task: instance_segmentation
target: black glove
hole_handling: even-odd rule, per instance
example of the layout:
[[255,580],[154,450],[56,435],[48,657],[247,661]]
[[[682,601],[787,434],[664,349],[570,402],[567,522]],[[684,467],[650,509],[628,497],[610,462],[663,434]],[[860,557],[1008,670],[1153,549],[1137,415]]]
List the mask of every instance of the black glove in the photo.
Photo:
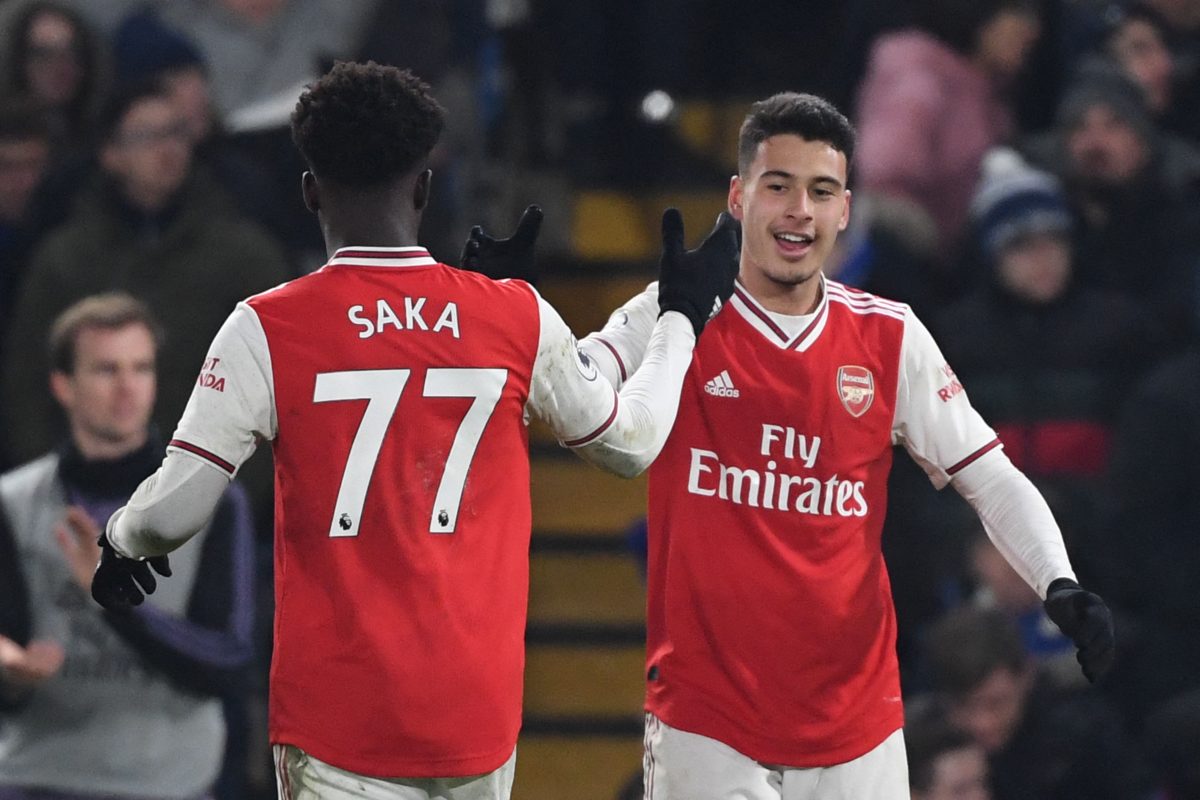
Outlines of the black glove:
[[95,601],[105,608],[116,611],[126,610],[143,602],[145,594],[150,594],[157,588],[157,582],[150,567],[161,576],[168,577],[172,574],[167,555],[140,560],[125,557],[114,551],[105,534],[99,537],[101,556],[92,580],[91,593]]
[[1083,589],[1075,581],[1068,578],[1058,578],[1050,584],[1044,606],[1046,613],[1065,635],[1073,640],[1077,648],[1077,658],[1087,679],[1094,683],[1105,674],[1112,665],[1115,651],[1115,639],[1113,619],[1110,610],[1099,596]]
[[531,205],[526,208],[512,236],[505,239],[496,239],[484,233],[481,225],[473,227],[464,246],[460,262],[461,268],[480,273],[494,279],[519,278],[535,286],[539,275],[534,255],[534,248],[544,214],[538,205]]
[[692,323],[698,337],[708,320],[717,299],[724,303],[732,293],[739,266],[738,222],[724,211],[718,216],[715,226],[696,250],[684,250],[684,228],[680,212],[674,208],[668,208],[663,212],[662,223],[663,250],[660,261],[658,299],[661,313],[672,310],[683,313]]

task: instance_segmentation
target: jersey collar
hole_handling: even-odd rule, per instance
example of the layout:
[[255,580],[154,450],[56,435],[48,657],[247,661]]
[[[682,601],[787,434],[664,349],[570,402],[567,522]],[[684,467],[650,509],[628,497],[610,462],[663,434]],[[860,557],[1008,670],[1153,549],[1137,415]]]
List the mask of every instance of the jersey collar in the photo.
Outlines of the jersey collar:
[[729,303],[745,320],[765,338],[781,348],[804,352],[817,340],[825,327],[828,316],[829,295],[825,277],[820,274],[820,300],[811,322],[797,336],[791,337],[778,326],[764,307],[752,297],[740,281],[735,282],[734,292]]
[[384,267],[406,267],[429,266],[437,264],[424,247],[375,247],[354,246],[339,248],[325,266]]

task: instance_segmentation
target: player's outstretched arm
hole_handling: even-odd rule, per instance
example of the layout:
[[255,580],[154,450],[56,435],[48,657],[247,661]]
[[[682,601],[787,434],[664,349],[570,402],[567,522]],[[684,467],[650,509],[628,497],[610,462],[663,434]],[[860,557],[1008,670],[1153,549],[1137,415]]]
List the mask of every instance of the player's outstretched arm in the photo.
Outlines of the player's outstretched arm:
[[[618,388],[639,368],[645,355],[654,326],[661,311],[659,293],[661,289],[659,281],[655,281],[612,313],[602,329],[587,336],[581,341],[581,348],[598,366],[603,374]],[[735,250],[740,252],[740,227],[738,222],[726,214],[719,215],[715,226],[698,250],[686,253],[683,248],[682,219],[676,209],[668,209],[663,215],[663,246],[664,258],[669,252],[675,256],[695,256],[703,258],[716,257],[720,264],[729,265],[722,254],[730,245],[729,234],[732,229]],[[732,282],[717,296],[722,304],[732,291]]]
[[1115,649],[1115,633],[1111,612],[1099,596],[1080,587],[1070,566],[1057,523],[1043,497],[1024,474],[1017,469],[1000,450],[996,448],[955,478],[953,484],[978,513],[990,538],[1013,568],[1043,597],[1047,615],[1077,647],[1077,658],[1088,681],[1095,682],[1111,667]]
[[543,302],[543,338],[531,393],[531,408],[548,421],[564,445],[574,448],[583,459],[628,478],[641,473],[657,456],[673,426],[681,389],[697,336],[701,332],[716,301],[730,294],[737,269],[738,251],[730,220],[722,218],[698,250],[686,251],[682,245],[682,219],[674,209],[664,216],[664,251],[660,266],[660,286],[670,287],[659,295],[659,313],[640,368],[617,393],[589,356],[577,347],[564,322]]
[[906,311],[894,436],[924,468],[937,488],[950,484],[973,507],[993,543],[1013,568],[1046,602],[1047,614],[1077,646],[1079,660],[1089,680],[1096,681],[1111,664],[1114,638],[1111,615],[1101,598],[1078,587],[1059,528],[1046,501],[1034,485],[1006,456],[994,431],[981,419],[925,326],[910,311]]
[[[197,382],[161,467],[135,490],[127,504],[111,515],[101,540],[102,556],[93,581],[93,595],[103,606],[117,608],[140,603],[144,594],[152,592],[157,582],[141,560],[164,557],[199,532],[211,517],[237,469],[253,453],[258,440],[273,438],[275,431],[269,350],[258,318],[248,306],[240,303],[215,336],[203,369],[209,380]],[[219,381],[220,392],[209,386]]]
[[514,278],[524,280],[532,285],[536,285],[540,272],[535,256],[535,245],[544,214],[538,205],[530,205],[525,210],[514,233],[509,238],[497,239],[485,233],[482,227],[477,225],[473,227],[464,246],[460,260],[460,268],[480,273],[494,279]]

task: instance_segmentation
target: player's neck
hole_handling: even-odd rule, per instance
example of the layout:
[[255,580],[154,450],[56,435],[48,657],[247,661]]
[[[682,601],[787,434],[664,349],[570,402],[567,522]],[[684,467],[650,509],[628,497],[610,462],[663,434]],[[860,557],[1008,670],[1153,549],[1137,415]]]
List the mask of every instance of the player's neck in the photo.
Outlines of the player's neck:
[[742,270],[739,280],[751,296],[765,309],[775,313],[793,316],[810,314],[816,310],[821,300],[821,279],[819,271],[800,283],[788,283],[775,281],[758,272],[751,270]]
[[375,218],[335,220],[323,220],[323,233],[328,257],[332,257],[338,249],[353,246],[398,248],[419,246],[417,234],[420,219],[411,220],[393,216],[385,218]]

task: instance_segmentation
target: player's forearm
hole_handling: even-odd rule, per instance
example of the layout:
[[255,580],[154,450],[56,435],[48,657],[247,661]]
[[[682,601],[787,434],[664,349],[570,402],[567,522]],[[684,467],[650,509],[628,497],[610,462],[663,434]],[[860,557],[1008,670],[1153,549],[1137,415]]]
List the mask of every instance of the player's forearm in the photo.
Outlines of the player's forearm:
[[640,367],[621,389],[616,418],[611,426],[594,441],[576,448],[576,452],[587,461],[624,477],[633,477],[643,472],[660,452],[674,424],[684,377],[690,364],[696,340],[691,323],[679,312],[667,312],[661,316],[654,327]]
[[604,327],[581,340],[580,347],[597,365],[602,373],[614,387],[619,389],[639,368],[645,355],[660,312],[657,299],[657,283],[652,283],[646,290],[631,299],[612,314]]
[[230,480],[230,476],[203,460],[175,450],[169,452],[161,467],[141,484],[124,507],[115,512],[107,527],[108,541],[123,556],[137,558],[164,555],[179,547],[200,530],[212,515]]
[[952,482],[955,488],[972,506],[980,518],[991,540],[1019,575],[1044,599],[1049,583],[1060,577],[1075,578],[1059,528],[1045,500],[1029,479],[1012,464],[998,447],[955,476]]

